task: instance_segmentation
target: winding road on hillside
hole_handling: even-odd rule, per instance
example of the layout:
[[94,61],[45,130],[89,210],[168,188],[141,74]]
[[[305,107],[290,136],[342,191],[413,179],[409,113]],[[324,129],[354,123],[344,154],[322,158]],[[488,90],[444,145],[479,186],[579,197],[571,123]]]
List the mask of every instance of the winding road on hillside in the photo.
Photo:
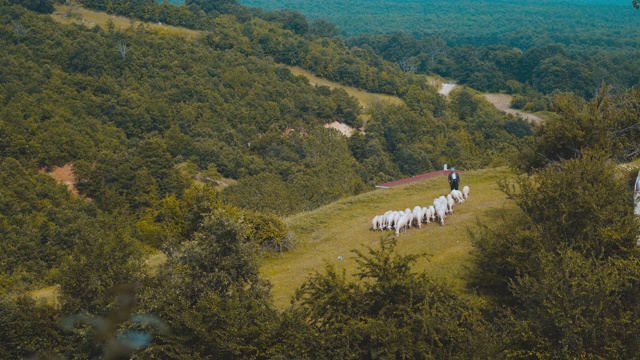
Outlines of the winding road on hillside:
[[543,119],[535,115],[516,110],[511,108],[512,96],[505,94],[484,94],[484,98],[491,103],[500,110],[518,117],[520,117],[531,122],[538,124],[544,121]]

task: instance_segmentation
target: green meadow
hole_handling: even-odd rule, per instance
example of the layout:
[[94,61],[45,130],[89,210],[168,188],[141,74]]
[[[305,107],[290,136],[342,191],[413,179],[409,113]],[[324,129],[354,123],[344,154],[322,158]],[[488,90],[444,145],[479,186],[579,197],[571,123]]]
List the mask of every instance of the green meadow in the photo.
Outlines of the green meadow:
[[[286,306],[295,292],[311,273],[322,272],[326,264],[331,264],[351,275],[357,269],[353,249],[366,250],[367,246],[375,247],[384,236],[395,236],[392,231],[371,231],[371,221],[374,216],[390,210],[402,210],[416,206],[430,206],[436,197],[448,193],[448,184],[446,178],[442,176],[388,189],[378,189],[357,196],[346,198],[313,211],[296,215],[286,219],[287,224],[297,237],[297,244],[291,251],[267,256],[261,265],[261,274],[273,284],[272,292],[276,305],[281,308]],[[443,227],[437,223],[423,224],[421,229],[414,227],[398,236],[398,248],[401,253],[426,253],[416,265],[415,270],[424,270],[434,277],[444,279],[459,288],[471,247],[469,234],[479,222],[489,222],[496,210],[510,205],[505,195],[498,188],[498,179],[512,175],[506,167],[466,172],[461,175],[461,186],[468,185],[470,189],[470,196],[467,202],[455,206],[453,215],[448,216]]]

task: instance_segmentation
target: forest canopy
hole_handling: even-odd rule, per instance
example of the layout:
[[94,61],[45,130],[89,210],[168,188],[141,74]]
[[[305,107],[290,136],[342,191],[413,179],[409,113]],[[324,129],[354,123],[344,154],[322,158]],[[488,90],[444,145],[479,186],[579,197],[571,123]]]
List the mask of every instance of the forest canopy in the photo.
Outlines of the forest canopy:
[[[640,348],[638,321],[640,314],[638,222],[632,211],[631,176],[616,165],[640,156],[640,102],[632,41],[617,51],[606,49],[589,64],[572,46],[546,43],[520,49],[506,45],[450,44],[440,37],[417,38],[403,33],[365,35],[348,39],[339,36],[337,25],[317,19],[310,22],[299,11],[250,9],[235,1],[188,1],[180,6],[152,1],[78,1],[86,7],[145,21],[125,28],[60,24],[51,1],[0,0],[0,359],[43,358],[166,358],[170,359],[379,358],[546,358],[634,358]],[[413,268],[421,254],[400,254],[395,239],[383,238],[377,244],[353,251],[358,273],[348,276],[331,265],[309,276],[285,310],[274,307],[269,284],[257,271],[264,252],[291,250],[297,240],[283,219],[372,189],[378,183],[438,169],[454,158],[456,167],[469,170],[511,164],[516,176],[499,184],[512,201],[495,215],[495,221],[470,231],[474,248],[468,274],[456,285]],[[460,86],[445,99],[422,73],[445,73],[479,89],[508,90],[521,106],[551,111],[539,126],[498,111],[471,87]],[[290,70],[295,65],[323,78],[369,91],[398,96],[398,103],[377,102],[366,109],[343,89],[315,85]],[[43,173],[61,165],[72,166],[77,194]],[[175,25],[198,31],[193,40],[152,29],[149,22]],[[27,291],[56,288],[52,302],[36,302]],[[351,138],[324,126],[335,121],[357,129]]]
[[573,91],[589,99],[601,81],[626,87],[638,84],[640,40],[636,35],[640,27],[640,17],[628,1],[506,1],[479,1],[465,7],[456,2],[412,1],[289,1],[245,0],[243,4],[273,11],[284,9],[299,11],[311,20],[325,19],[337,24],[349,46],[369,46],[385,59],[400,65],[412,63],[412,71],[425,74],[439,74],[479,90],[493,92],[504,91],[523,95],[528,98],[529,110],[538,111],[545,108],[531,91],[547,94],[557,90]]

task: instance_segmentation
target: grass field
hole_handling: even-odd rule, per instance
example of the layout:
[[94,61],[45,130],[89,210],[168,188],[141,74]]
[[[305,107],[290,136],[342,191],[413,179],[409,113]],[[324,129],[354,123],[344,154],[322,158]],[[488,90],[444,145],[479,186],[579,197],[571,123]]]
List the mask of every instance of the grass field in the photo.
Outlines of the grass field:
[[106,30],[108,22],[112,21],[115,30],[119,31],[131,28],[137,28],[140,24],[155,32],[161,34],[175,35],[190,39],[194,39],[199,36],[201,32],[184,28],[171,26],[162,24],[157,24],[132,20],[126,17],[112,15],[102,12],[95,11],[76,6],[72,7],[58,4],[55,7],[55,12],[51,15],[53,19],[61,23],[68,24],[72,23],[85,25],[91,28],[97,25]]
[[51,286],[35,290],[28,293],[34,300],[52,305],[57,303],[58,296],[60,291],[60,285],[53,285]]
[[[352,249],[366,250],[365,246],[376,246],[381,239],[392,232],[370,231],[372,218],[389,210],[402,210],[418,205],[429,206],[435,197],[448,193],[448,184],[445,177],[437,177],[423,181],[388,189],[380,189],[336,202],[311,212],[299,214],[286,219],[288,225],[298,238],[298,243],[294,249],[286,253],[269,255],[262,263],[261,275],[272,282],[272,291],[276,306],[281,308],[287,305],[295,291],[312,272],[323,271],[326,261],[351,274],[357,269]],[[398,248],[401,253],[426,253],[430,255],[416,263],[416,270],[425,270],[435,278],[445,278],[455,286],[460,284],[460,278],[471,249],[468,232],[476,226],[476,221],[486,221],[497,209],[509,206],[505,195],[497,189],[497,180],[510,174],[509,170],[501,168],[467,172],[462,175],[462,185],[470,186],[471,192],[468,202],[455,206],[454,214],[448,217],[444,226],[432,223],[423,225],[422,229],[412,228],[398,237]]]
[[328,86],[332,88],[342,88],[351,96],[355,97],[361,104],[365,110],[367,109],[376,103],[383,102],[394,104],[403,104],[403,101],[399,97],[383,94],[370,93],[354,87],[347,86],[318,77],[308,71],[298,67],[289,66],[289,68],[294,75],[301,75],[307,77],[312,84],[319,85]]

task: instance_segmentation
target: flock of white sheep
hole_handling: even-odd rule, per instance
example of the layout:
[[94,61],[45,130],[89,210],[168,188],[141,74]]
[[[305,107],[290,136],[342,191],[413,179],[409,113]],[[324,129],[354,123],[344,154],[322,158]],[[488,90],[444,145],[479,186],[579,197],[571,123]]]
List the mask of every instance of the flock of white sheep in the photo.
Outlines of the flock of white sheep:
[[441,196],[434,199],[433,204],[428,207],[415,206],[412,211],[409,207],[403,211],[395,211],[389,210],[383,215],[377,215],[372,220],[372,230],[391,230],[395,229],[395,235],[398,236],[409,228],[413,226],[421,227],[423,223],[438,222],[443,226],[447,215],[453,214],[454,205],[465,202],[469,196],[469,186],[464,186],[462,191],[457,190],[453,190],[446,196]]

